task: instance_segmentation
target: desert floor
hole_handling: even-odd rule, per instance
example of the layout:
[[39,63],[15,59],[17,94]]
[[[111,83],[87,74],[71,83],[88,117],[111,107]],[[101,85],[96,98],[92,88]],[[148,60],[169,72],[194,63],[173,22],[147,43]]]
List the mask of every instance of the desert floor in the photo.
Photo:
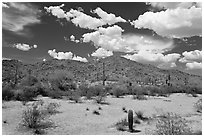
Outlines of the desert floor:
[[[155,127],[155,123],[154,117],[155,117],[165,112],[171,112],[176,113],[180,115],[188,121],[189,127],[194,131],[202,131],[202,114],[197,112],[194,108],[194,103],[198,101],[202,96],[194,97],[179,93],[180,94],[173,94],[168,97],[150,97],[146,100],[133,100],[131,96],[125,96],[122,98],[115,98],[111,96],[107,96],[106,100],[109,104],[100,105],[95,103],[93,100],[82,100],[82,103],[74,103],[71,101],[63,99],[52,99],[45,97],[40,97],[46,102],[55,102],[60,103],[59,112],[49,118],[54,122],[54,126],[46,129],[44,133],[51,135],[51,134],[58,135],[69,135],[67,134],[76,135],[82,134],[85,135],[95,135],[134,134],[151,134]],[[22,118],[22,113],[26,106],[18,101],[11,101],[7,102],[2,102],[2,134],[18,135],[23,134],[33,134],[32,130],[25,129],[19,126],[21,122]],[[134,128],[138,132],[131,133],[127,131],[118,131],[114,125],[114,124],[122,119],[127,117],[127,113],[125,113],[121,110],[124,106],[127,110],[131,109],[135,111],[143,111],[145,116],[152,120],[142,121],[141,124],[134,124]],[[93,114],[94,109],[100,112],[100,115]],[[99,105],[103,109],[99,110]],[[85,110],[89,107],[89,111]]]

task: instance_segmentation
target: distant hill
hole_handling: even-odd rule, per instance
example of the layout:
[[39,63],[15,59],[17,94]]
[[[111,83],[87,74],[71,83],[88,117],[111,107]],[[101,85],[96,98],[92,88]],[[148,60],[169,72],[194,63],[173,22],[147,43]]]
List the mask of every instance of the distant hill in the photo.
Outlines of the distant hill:
[[105,74],[107,78],[107,81],[116,81],[127,80],[132,82],[149,83],[153,82],[160,83],[165,83],[168,75],[170,74],[171,82],[174,85],[183,85],[185,81],[188,81],[188,84],[193,84],[198,86],[202,86],[202,76],[193,75],[176,70],[166,70],[160,69],[151,65],[142,64],[119,56],[111,56],[104,59],[99,59],[101,60],[86,63],[72,60],[60,60],[54,59],[43,62],[40,62],[32,64],[25,64],[16,60],[2,60],[2,78],[3,82],[8,81],[8,77],[11,77],[15,72],[15,64],[18,64],[19,72],[19,77],[22,78],[26,75],[28,70],[31,69],[33,74],[38,77],[43,77],[48,75],[56,70],[66,70],[71,72],[74,76],[75,80],[80,81],[87,80],[91,82],[94,82],[102,80],[103,64],[104,62],[105,70]]

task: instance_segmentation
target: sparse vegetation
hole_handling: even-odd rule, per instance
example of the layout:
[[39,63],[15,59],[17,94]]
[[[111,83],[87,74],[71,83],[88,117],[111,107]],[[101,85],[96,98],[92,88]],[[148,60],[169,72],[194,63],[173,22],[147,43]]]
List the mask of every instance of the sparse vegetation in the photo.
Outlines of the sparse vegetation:
[[52,102],[51,103],[50,102],[46,108],[48,113],[51,115],[58,113],[60,111],[56,110],[60,107],[60,104]]
[[34,102],[32,105],[27,107],[26,110],[24,110],[22,118],[23,118],[23,125],[29,128],[37,129],[37,128],[41,126],[42,122],[49,116],[43,108],[43,106],[44,102]]
[[185,119],[178,115],[173,113],[166,113],[168,114],[161,115],[158,119],[156,125],[156,129],[155,134],[162,135],[187,135],[191,133],[191,131],[187,124],[187,121]]
[[27,108],[23,111],[22,120],[22,125],[28,128],[34,129],[34,133],[40,133],[38,134],[42,133],[37,131],[41,131],[45,128],[51,127],[54,124],[50,121],[48,121],[49,117],[54,114],[58,112],[56,109],[59,107],[59,104],[55,103],[50,103],[46,106],[42,100],[40,100],[33,103],[31,104],[33,105],[27,106]]
[[125,91],[124,87],[116,86],[112,89],[112,91],[113,95],[117,98],[122,97],[120,96],[124,95],[124,91]]
[[14,91],[10,86],[6,86],[2,88],[2,100],[8,101],[13,99],[14,97]]
[[125,131],[128,125],[129,125],[127,119],[125,118],[123,119],[122,119],[118,122],[115,124],[117,130],[121,131]]
[[94,109],[93,114],[98,115],[100,115],[100,112],[96,110],[95,111]]
[[196,112],[202,113],[202,99],[199,99],[194,105],[194,106],[196,110]]

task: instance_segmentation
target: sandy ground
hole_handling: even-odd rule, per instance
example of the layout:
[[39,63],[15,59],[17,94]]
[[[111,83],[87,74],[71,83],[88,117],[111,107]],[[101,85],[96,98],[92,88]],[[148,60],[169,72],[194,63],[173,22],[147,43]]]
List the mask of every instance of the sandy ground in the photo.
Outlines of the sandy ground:
[[[131,96],[126,96],[122,98],[116,98],[109,96],[105,99],[110,105],[101,105],[97,104],[92,100],[83,100],[83,103],[73,103],[68,100],[63,100],[52,99],[45,97],[41,98],[45,101],[50,102],[55,102],[60,103],[59,112],[61,112],[51,116],[50,118],[54,123],[55,126],[45,130],[46,134],[65,135],[71,134],[72,135],[80,135],[78,134],[87,135],[111,135],[118,134],[116,135],[125,134],[151,134],[151,132],[155,126],[155,121],[143,122],[140,124],[135,124],[134,129],[140,132],[131,133],[126,131],[117,131],[114,124],[122,119],[127,117],[127,113],[122,112],[122,107],[136,111],[140,111],[144,112],[144,116],[151,117],[159,115],[165,112],[171,112],[176,113],[187,119],[189,122],[189,126],[195,131],[202,131],[202,114],[195,111],[193,106],[196,101],[201,98],[201,96],[195,97],[188,96],[185,94],[173,94],[168,97],[150,97],[146,100],[133,100]],[[24,129],[18,125],[21,121],[22,112],[26,106],[23,106],[21,102],[15,101],[11,101],[7,102],[2,102],[2,134],[18,135],[23,134],[33,134],[32,130]],[[100,111],[100,115],[96,115],[92,113],[95,109],[96,110]],[[102,110],[98,110],[100,105]],[[85,110],[89,107],[89,111]]]

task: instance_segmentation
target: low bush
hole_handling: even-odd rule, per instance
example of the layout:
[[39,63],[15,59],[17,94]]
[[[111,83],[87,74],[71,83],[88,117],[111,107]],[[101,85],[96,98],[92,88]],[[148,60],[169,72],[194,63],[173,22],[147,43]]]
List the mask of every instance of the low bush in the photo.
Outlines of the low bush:
[[14,93],[13,89],[9,86],[6,86],[2,88],[2,100],[8,101],[13,99],[15,94]]
[[21,87],[21,89],[16,90],[15,93],[15,100],[21,101],[25,101],[25,102],[29,101],[33,101],[35,97],[37,97],[39,95],[37,91],[37,88],[34,86],[23,86],[25,87]]
[[141,111],[136,111],[135,114],[137,117],[139,119],[145,121],[143,120],[148,120],[148,118],[143,115],[145,114]]
[[53,98],[54,99],[62,99],[62,97],[66,95],[65,92],[64,92],[60,90],[52,90],[50,89],[47,93],[49,97]]
[[26,110],[23,111],[23,117],[22,115],[23,121],[22,120],[23,124],[23,125],[29,128],[31,128],[35,129],[39,128],[42,122],[43,121],[50,115],[46,115],[49,114],[45,112],[47,111],[44,111],[43,107],[42,107],[44,103],[45,102],[34,102],[32,105],[27,107]]
[[35,76],[29,75],[25,77],[24,77],[21,82],[20,85],[23,86],[33,86],[38,83],[38,80]]
[[41,100],[37,101],[35,101],[35,102],[28,106],[27,107],[23,112],[22,119],[22,125],[28,128],[34,129],[34,133],[36,134],[40,134],[43,133],[43,129],[46,129],[52,126],[53,124],[53,122],[49,120],[49,117],[54,114],[58,112],[57,109],[59,106],[59,104],[55,103],[50,103],[47,105]]
[[202,99],[199,99],[194,105],[194,107],[196,111],[197,112],[202,113]]
[[95,111],[94,109],[93,114],[98,115],[100,115],[100,112],[96,110]]
[[113,87],[112,92],[112,94],[117,98],[118,98],[124,95],[126,91],[125,92],[126,89],[124,87],[117,86]]
[[76,91],[70,91],[70,95],[68,95],[68,98],[71,100],[75,101],[75,103],[81,103],[81,98],[80,93],[77,89]]
[[117,130],[121,131],[125,131],[128,125],[129,125],[127,119],[125,118],[123,119],[122,119],[115,124]]
[[46,108],[48,113],[51,115],[58,113],[59,111],[56,110],[60,107],[60,104],[51,102],[51,103],[48,104]]
[[161,115],[157,121],[156,126],[155,134],[162,135],[186,135],[191,134],[191,131],[187,124],[187,121],[183,118],[180,116],[176,114],[170,113],[166,113],[168,114]]
[[61,70],[57,70],[55,71],[48,76],[48,81],[50,82],[52,90],[60,90],[64,91],[75,90],[76,88],[76,84],[74,83],[74,79],[72,73],[71,73],[67,71]]

